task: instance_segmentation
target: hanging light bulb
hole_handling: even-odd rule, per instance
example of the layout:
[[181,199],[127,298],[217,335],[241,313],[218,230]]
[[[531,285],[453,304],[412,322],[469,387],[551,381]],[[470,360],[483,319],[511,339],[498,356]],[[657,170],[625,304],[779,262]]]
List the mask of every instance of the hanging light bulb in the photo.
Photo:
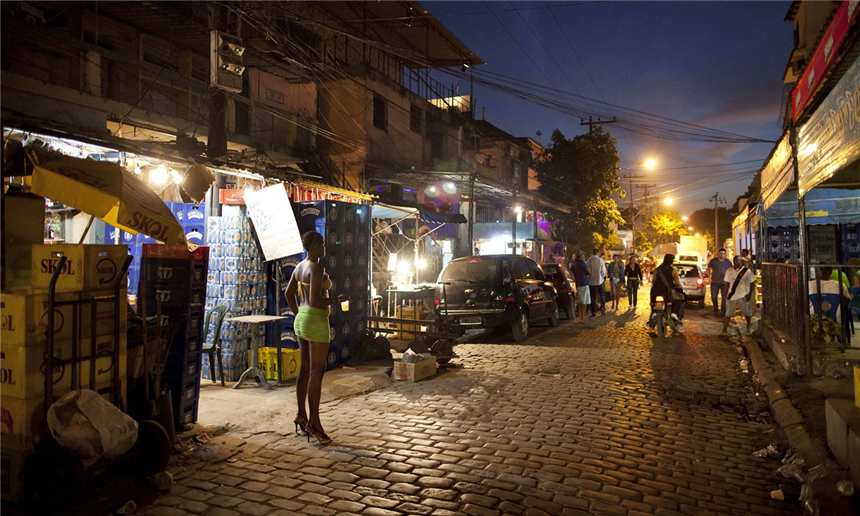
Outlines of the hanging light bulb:
[[184,177],[177,171],[175,170],[171,170],[170,174],[175,184],[180,184],[184,181]]
[[163,185],[167,182],[168,178],[168,173],[165,167],[161,165],[150,171],[149,176],[152,183],[156,185]]

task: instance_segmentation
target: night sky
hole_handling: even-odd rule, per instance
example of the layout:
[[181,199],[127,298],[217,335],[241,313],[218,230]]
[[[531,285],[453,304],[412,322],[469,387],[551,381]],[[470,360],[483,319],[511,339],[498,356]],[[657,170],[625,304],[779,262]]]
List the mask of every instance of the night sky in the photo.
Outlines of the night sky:
[[[652,184],[651,195],[674,197],[674,206],[682,215],[714,204],[706,199],[717,191],[730,205],[743,193],[773,147],[772,143],[700,142],[683,134],[681,141],[654,138],[647,127],[660,117],[752,138],[775,141],[781,136],[780,115],[784,89],[782,78],[793,46],[791,22],[784,20],[790,1],[685,2],[427,2],[421,3],[487,64],[475,68],[479,72],[492,72],[580,96],[576,104],[599,113],[610,112],[620,119],[630,118],[631,109],[644,113],[635,118],[645,125],[637,132],[612,125],[603,126],[617,139],[622,169],[653,157],[659,164],[652,172],[640,167],[629,172],[648,176],[638,182]],[[487,120],[515,136],[530,136],[547,144],[552,131],[558,127],[568,138],[588,131],[579,117],[541,106],[481,85],[474,88],[477,118],[485,107]],[[469,94],[468,81],[459,81],[460,93]],[[644,190],[637,186],[634,199],[640,203]],[[562,98],[549,90],[540,92],[540,96]],[[538,90],[523,86],[522,90],[534,93]]]

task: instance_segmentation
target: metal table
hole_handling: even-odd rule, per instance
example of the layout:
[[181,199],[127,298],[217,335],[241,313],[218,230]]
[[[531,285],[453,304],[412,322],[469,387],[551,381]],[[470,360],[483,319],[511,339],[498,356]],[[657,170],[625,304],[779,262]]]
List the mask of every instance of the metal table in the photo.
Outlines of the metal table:
[[[271,387],[266,380],[264,372],[257,367],[258,363],[258,350],[262,334],[259,327],[252,333],[251,346],[251,351],[249,359],[250,363],[248,368],[242,374],[239,380],[232,388],[238,389],[245,381],[249,376],[257,378],[263,388],[269,390]],[[261,325],[282,320],[289,318],[284,316],[266,315],[249,315],[225,319],[231,322]]]

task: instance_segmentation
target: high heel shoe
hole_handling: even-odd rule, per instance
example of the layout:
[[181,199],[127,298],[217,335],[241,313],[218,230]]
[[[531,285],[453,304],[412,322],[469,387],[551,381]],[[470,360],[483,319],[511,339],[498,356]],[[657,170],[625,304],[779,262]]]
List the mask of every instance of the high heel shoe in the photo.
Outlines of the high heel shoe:
[[310,442],[311,435],[318,440],[320,445],[324,446],[328,446],[334,440],[324,432],[314,428],[311,428],[307,430],[306,429],[308,442]]
[[294,421],[295,426],[296,434],[300,436],[299,431],[300,430],[306,434],[308,434],[306,427],[307,422],[308,424],[308,419],[305,417],[297,415]]

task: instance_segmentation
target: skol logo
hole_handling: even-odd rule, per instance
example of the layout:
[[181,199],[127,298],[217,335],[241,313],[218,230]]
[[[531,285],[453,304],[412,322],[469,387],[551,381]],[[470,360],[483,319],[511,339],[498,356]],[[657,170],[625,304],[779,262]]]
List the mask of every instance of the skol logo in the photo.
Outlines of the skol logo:
[[[0,368],[0,384],[9,385],[15,385],[16,383],[14,379],[12,369],[8,368]],[[5,360],[5,353],[0,352],[0,360]]]
[[[65,316],[61,310],[55,307],[54,314],[54,335],[62,331],[64,327],[65,323]],[[48,311],[46,310],[42,315],[39,323],[41,328],[46,328],[48,323]]]
[[169,290],[165,290],[157,289],[155,294],[156,298],[157,299],[163,302],[167,302],[170,301],[172,292]]
[[99,285],[103,285],[111,282],[115,279],[117,270],[115,262],[113,260],[106,258],[101,258],[96,265],[96,274],[100,277],[98,281]]
[[307,215],[319,216],[320,214],[320,210],[316,208],[306,208],[300,211],[300,217],[303,217]]
[[167,240],[166,235],[167,237],[168,226],[143,214],[135,211],[126,225],[155,239],[163,242]]
[[157,277],[162,280],[167,279],[171,279],[173,276],[173,267],[158,267],[157,272]]
[[3,314],[0,317],[0,328],[4,331],[15,331],[16,329],[13,315]]
[[[55,385],[63,379],[65,371],[65,366],[60,362],[61,358],[54,357],[55,366],[53,366],[52,381]],[[44,377],[47,373],[47,357],[41,365],[39,371]]]
[[111,358],[110,362],[110,366],[106,369],[98,369],[96,373],[100,376],[110,372],[113,367],[113,361]]
[[[47,258],[40,261],[40,270],[42,273],[53,274],[57,267],[60,258]],[[74,275],[73,260],[68,259],[62,268],[60,274],[70,275]]]

